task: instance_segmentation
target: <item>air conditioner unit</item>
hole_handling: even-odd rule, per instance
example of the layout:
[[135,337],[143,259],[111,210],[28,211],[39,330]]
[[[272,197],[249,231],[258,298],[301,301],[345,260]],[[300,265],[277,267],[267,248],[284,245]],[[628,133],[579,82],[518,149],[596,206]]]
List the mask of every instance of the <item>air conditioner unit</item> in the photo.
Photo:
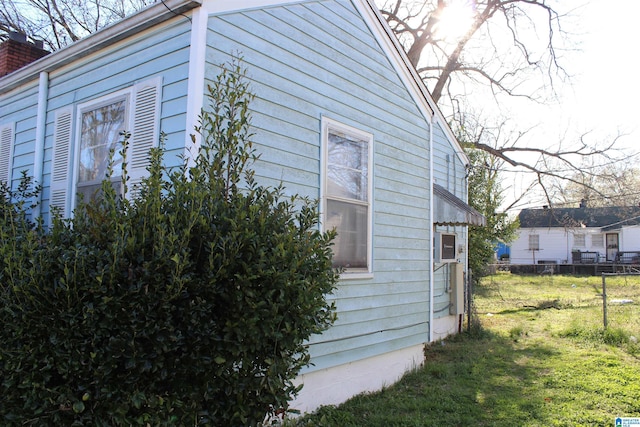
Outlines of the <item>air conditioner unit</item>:
[[435,233],[435,251],[434,258],[436,263],[444,263],[457,262],[456,254],[457,256],[456,234],[450,233]]

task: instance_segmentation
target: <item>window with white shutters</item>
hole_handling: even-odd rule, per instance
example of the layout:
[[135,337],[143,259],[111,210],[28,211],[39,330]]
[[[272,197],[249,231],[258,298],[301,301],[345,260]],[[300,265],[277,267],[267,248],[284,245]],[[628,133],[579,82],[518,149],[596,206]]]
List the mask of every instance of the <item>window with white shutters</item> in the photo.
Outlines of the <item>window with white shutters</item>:
[[127,159],[129,179],[126,197],[137,194],[137,187],[146,174],[149,163],[149,150],[158,143],[159,135],[161,79],[158,77],[106,96],[71,107],[59,110],[56,114],[54,128],[54,138],[51,180],[51,194],[50,205],[67,218],[77,203],[79,193],[87,202],[97,196],[107,173],[109,161],[112,161],[114,172],[111,178],[112,184],[118,193],[122,194],[124,187],[122,181],[122,167],[124,160],[122,156],[122,133],[126,131],[131,134],[127,154]]

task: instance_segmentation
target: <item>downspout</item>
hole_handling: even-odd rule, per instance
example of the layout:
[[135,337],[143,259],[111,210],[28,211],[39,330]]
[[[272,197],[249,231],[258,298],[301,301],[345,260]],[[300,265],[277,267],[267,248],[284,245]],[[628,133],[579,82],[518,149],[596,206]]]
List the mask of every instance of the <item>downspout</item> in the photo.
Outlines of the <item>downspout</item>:
[[[48,104],[49,74],[43,71],[39,75],[38,104],[36,122],[36,128],[34,152],[33,177],[36,185],[42,185],[43,181],[43,168],[45,140],[46,120]],[[39,192],[35,201],[36,205],[33,210],[34,218],[40,217],[41,209],[42,194]]]
[[[467,301],[471,301],[471,297],[470,293],[472,289],[470,282],[470,279],[474,279],[469,275],[469,251],[470,253],[469,243],[470,225],[468,224],[462,229],[465,234],[465,238],[464,265],[463,286],[468,296]],[[463,190],[466,197],[465,199],[467,203],[469,203],[469,199],[468,178],[466,173],[462,178]],[[459,328],[458,333],[462,332],[462,326],[464,322],[465,313],[463,308],[459,318]],[[466,305],[466,300],[462,307],[466,306],[469,311],[469,316],[471,313],[471,304]],[[463,290],[463,301],[465,294]],[[469,326],[471,318],[469,317]],[[465,168],[465,173],[467,169]]]
[[433,117],[435,113],[434,111],[429,118],[429,200],[429,224],[430,230],[429,249],[429,260],[430,258],[429,269],[429,342],[433,342],[434,296],[434,275],[435,261],[433,256],[434,252],[434,234],[435,230],[434,225],[434,207],[433,184],[434,175],[433,170],[433,126],[434,122]]
[[[201,145],[201,136],[195,132],[195,128],[198,123],[197,121],[204,104],[205,74],[205,70],[207,43],[208,12],[204,6],[200,6],[194,10],[191,16],[192,21],[188,78],[188,89],[186,111],[185,134],[185,142],[184,153],[188,161],[190,167],[195,165],[195,156]],[[194,139],[190,138],[193,134]]]

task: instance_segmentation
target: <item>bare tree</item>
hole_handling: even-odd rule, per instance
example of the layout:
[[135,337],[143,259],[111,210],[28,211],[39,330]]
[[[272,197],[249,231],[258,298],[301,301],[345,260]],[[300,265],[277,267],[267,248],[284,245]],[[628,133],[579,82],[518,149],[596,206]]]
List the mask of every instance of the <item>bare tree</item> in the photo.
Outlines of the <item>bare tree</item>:
[[[445,91],[453,99],[457,94],[451,91],[451,85],[457,79],[483,83],[510,95],[531,97],[530,88],[523,87],[523,80],[531,77],[532,72],[537,71],[544,83],[552,83],[554,78],[568,76],[559,62],[557,46],[566,36],[561,27],[561,14],[548,5],[546,0],[480,0],[476,1],[450,0],[385,0],[380,10],[405,48],[410,60],[427,83],[435,101],[439,102]],[[442,28],[447,25],[452,26],[464,25],[453,35],[450,29]],[[456,16],[447,19],[447,11],[454,8]],[[539,27],[546,31],[541,35]]]
[[582,205],[590,207],[621,206],[638,206],[640,201],[640,169],[628,163],[618,163],[605,166],[591,164],[587,161],[575,174],[571,176],[571,180],[560,180],[549,178],[548,187],[556,206],[575,207]]
[[0,0],[0,32],[18,32],[26,34],[34,39],[43,40],[46,48],[52,50],[57,50],[108,25],[117,21],[151,3],[152,0],[11,0]]
[[[619,134],[604,140],[590,133],[584,133],[577,140],[560,137],[548,147],[530,145],[523,141],[533,128],[516,128],[504,118],[478,120],[474,115],[463,116],[462,123],[458,130],[458,139],[465,144],[466,151],[479,150],[493,157],[492,165],[500,172],[502,180],[507,186],[504,190],[512,192],[511,203],[503,208],[507,210],[519,207],[523,196],[527,196],[529,203],[538,196],[540,204],[552,206],[573,203],[577,205],[583,199],[596,201],[600,200],[599,205],[611,205],[621,201],[625,186],[630,186],[637,181],[635,177],[636,169],[632,168],[634,156],[630,157],[615,146],[623,135]],[[522,181],[516,189],[511,175],[521,175]],[[630,201],[626,201],[619,206],[625,206]]]
[[[570,76],[562,64],[562,55],[572,44],[572,35],[564,30],[563,24],[571,11],[559,11],[546,0],[378,0],[381,11],[441,109],[450,119],[457,132],[472,149],[479,149],[503,161],[504,170],[516,170],[530,175],[534,186],[541,190],[548,202],[552,200],[548,178],[586,185],[591,181],[578,178],[578,174],[598,174],[598,170],[583,171],[581,167],[587,159],[602,165],[620,161],[624,156],[615,149],[621,134],[604,140],[599,140],[587,132],[576,140],[538,141],[532,145],[530,138],[533,132],[530,124],[522,125],[506,118],[495,108],[495,116],[488,118],[473,114],[466,99],[475,95],[474,100],[478,101],[478,91],[482,93],[483,108],[492,102],[499,106],[504,99],[517,97],[535,103],[545,103],[555,99],[557,84],[570,82]],[[448,12],[458,9],[452,20],[447,16]],[[451,34],[450,28],[459,27],[457,34]]]

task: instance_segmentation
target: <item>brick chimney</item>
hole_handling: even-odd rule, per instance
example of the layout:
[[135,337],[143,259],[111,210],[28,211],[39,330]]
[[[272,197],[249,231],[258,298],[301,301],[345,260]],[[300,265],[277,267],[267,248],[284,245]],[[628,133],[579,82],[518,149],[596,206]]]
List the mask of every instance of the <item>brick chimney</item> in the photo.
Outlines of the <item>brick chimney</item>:
[[4,76],[50,53],[43,49],[43,45],[41,41],[34,43],[29,42],[25,34],[14,32],[9,32],[9,38],[0,45],[0,77]]

